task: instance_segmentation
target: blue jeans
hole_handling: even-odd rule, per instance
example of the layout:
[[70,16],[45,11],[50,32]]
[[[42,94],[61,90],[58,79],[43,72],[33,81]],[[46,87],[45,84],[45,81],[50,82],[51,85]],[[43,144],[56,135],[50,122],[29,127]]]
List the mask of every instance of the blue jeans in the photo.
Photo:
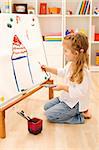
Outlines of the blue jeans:
[[58,97],[55,98],[51,100],[47,103],[46,103],[44,107],[45,113],[47,117],[47,118],[50,122],[59,123],[63,123],[76,124],[80,124],[84,123],[84,119],[83,115],[79,112],[79,103],[78,103],[72,108],[71,108],[65,103],[61,101],[60,101]]

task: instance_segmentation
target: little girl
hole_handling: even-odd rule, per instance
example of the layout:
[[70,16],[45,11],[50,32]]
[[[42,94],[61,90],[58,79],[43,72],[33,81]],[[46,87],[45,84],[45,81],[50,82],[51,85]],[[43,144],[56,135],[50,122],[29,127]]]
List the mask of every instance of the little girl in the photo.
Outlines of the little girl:
[[43,71],[46,71],[56,75],[60,76],[64,78],[64,83],[62,83],[53,88],[53,90],[59,91],[62,90],[62,92],[61,96],[57,97],[46,103],[44,107],[45,113],[47,117],[50,122],[61,123],[66,123],[75,124],[84,123],[84,118],[89,118],[92,116],[91,115],[88,110],[89,98],[89,89],[90,83],[89,79],[88,62],[88,56],[87,52],[88,48],[88,39],[85,34],[81,33],[75,33],[77,34],[72,34],[68,35],[64,38],[63,43],[64,54],[68,63],[67,63],[65,67],[61,69],[51,68],[44,65],[41,67]]

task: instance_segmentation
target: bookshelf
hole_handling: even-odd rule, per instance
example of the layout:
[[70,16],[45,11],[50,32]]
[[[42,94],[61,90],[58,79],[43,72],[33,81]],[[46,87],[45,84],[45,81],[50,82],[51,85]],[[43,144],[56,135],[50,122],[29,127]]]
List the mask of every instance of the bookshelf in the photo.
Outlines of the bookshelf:
[[[94,1],[92,0],[91,14],[90,18],[91,16],[91,25],[92,29],[91,36],[92,37],[91,40],[91,49],[90,53],[91,65],[91,70],[94,71],[99,71],[99,54],[98,57],[96,56],[97,54],[98,49],[99,51],[99,22],[98,24],[99,20],[99,12],[97,14],[96,7],[97,7],[99,11],[99,2],[99,1],[95,0]],[[97,58],[98,60],[98,65],[97,62]]]
[[[84,32],[88,35],[89,39],[89,54],[90,70],[93,71],[99,71],[99,65],[96,65],[96,51],[99,50],[99,40],[96,40],[94,35],[98,34],[97,35],[96,39],[98,38],[99,29],[98,25],[99,27],[98,21],[99,23],[99,7],[99,2],[96,0],[58,0],[33,0],[9,0],[11,2],[10,7],[10,13],[13,12],[13,4],[17,3],[20,4],[25,3],[28,5],[28,9],[29,7],[33,7],[34,9],[34,14],[38,17],[40,25],[42,36],[50,36],[57,33],[61,33],[60,36],[62,40],[60,41],[44,41],[44,45],[46,50],[49,65],[54,66],[54,65],[60,67],[64,65],[65,64],[64,55],[63,57],[62,42],[64,35],[65,37],[65,32],[68,28],[69,30],[73,29],[75,31],[80,31]],[[47,11],[40,14],[40,3],[47,3],[47,7]],[[49,14],[48,8],[54,8],[56,7],[61,9],[59,13],[53,13],[53,9]],[[82,5],[84,7],[81,7],[81,3]],[[7,0],[3,0],[6,1],[8,1]],[[79,9],[83,8],[82,9],[82,10]]]

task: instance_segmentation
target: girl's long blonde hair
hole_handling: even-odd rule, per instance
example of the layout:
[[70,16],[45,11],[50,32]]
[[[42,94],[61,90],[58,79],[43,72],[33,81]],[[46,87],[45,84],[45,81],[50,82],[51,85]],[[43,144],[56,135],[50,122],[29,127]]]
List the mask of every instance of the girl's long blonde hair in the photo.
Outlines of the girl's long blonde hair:
[[87,52],[89,44],[88,43],[88,39],[86,35],[82,33],[75,33],[77,34],[72,34],[65,36],[64,40],[70,40],[71,44],[71,48],[70,48],[72,53],[74,54],[75,51],[79,52],[78,53],[77,60],[76,58],[75,62],[73,62],[72,70],[72,74],[70,78],[70,81],[75,82],[79,84],[83,81],[83,71],[85,66],[88,67],[88,54]]

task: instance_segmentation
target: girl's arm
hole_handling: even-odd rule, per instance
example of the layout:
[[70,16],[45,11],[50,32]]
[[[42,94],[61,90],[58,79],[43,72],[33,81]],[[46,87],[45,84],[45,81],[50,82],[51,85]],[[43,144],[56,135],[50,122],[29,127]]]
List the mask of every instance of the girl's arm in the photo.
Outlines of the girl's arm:
[[57,75],[57,69],[55,68],[53,68],[43,65],[42,64],[41,69],[44,71],[49,72],[53,74]]
[[63,84],[60,84],[58,85],[52,89],[58,91],[59,91],[63,90],[67,92],[69,92],[69,87],[67,85]]

